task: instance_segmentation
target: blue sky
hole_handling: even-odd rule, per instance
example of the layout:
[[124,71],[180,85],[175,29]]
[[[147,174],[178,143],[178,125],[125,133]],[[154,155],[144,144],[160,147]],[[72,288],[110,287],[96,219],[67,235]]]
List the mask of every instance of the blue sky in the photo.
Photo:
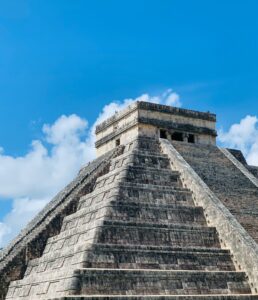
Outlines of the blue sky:
[[[258,1],[254,0],[201,1],[133,0],[128,1],[48,0],[27,1],[0,0],[0,145],[6,169],[2,168],[2,174],[10,174],[9,182],[3,184],[12,186],[11,177],[15,178],[15,172],[21,160],[32,153],[49,151],[46,155],[50,166],[45,172],[56,169],[54,152],[62,145],[67,145],[67,140],[55,136],[56,128],[60,128],[66,121],[71,127],[70,134],[77,137],[77,141],[83,141],[105,105],[119,99],[121,106],[125,98],[134,99],[146,93],[150,95],[160,95],[170,88],[179,96],[183,107],[193,109],[218,113],[218,129],[223,128],[221,143],[230,141],[229,146],[241,146],[243,140],[239,139],[248,136],[242,148],[246,155],[256,155],[248,152],[257,143],[258,87]],[[0,226],[9,223],[10,213],[25,203],[37,199],[35,211],[48,201],[50,195],[37,193],[28,189],[22,189],[14,193],[6,191],[2,192],[0,183]],[[85,153],[80,153],[81,160],[74,162],[74,167],[69,176],[62,178],[56,187],[51,187],[51,195],[74,175],[80,163],[89,158]],[[38,149],[33,152],[31,144],[33,140],[38,140]],[[23,179],[19,182],[13,181],[13,188],[22,183]],[[49,124],[48,129],[42,130],[43,124]],[[20,223],[25,224],[29,217]],[[250,161],[256,163],[256,157]],[[68,117],[60,119],[63,114]]]

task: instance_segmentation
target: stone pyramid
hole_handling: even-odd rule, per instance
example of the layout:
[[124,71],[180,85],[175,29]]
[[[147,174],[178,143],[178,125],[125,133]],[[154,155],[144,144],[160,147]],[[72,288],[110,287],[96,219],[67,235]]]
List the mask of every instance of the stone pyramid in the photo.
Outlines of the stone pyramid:
[[71,299],[118,299],[192,300],[196,299],[211,300],[241,300],[258,299],[258,250],[257,241],[258,181],[255,176],[257,169],[247,165],[239,151],[220,149],[215,144],[215,115],[208,113],[203,113],[142,102],[137,102],[98,126],[96,131],[97,137],[96,145],[99,157],[81,170],[76,179],[55,198],[49,204],[2,253],[0,259],[0,292],[2,299]]

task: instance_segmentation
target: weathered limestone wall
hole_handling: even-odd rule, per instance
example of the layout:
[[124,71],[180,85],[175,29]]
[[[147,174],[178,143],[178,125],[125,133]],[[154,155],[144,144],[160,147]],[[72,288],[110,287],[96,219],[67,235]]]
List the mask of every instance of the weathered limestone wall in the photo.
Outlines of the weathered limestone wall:
[[228,151],[245,167],[251,174],[257,178],[258,178],[258,167],[256,166],[248,165],[247,162],[242,153],[240,150],[232,149],[225,149]]
[[113,116],[115,117],[113,121],[101,130],[100,131],[96,131],[96,139],[97,141],[113,133],[113,132],[121,130],[125,128],[129,125],[131,126],[134,122],[136,119],[137,121],[138,112],[136,109],[135,104],[133,107],[129,106],[126,110],[116,114]]
[[[253,184],[255,186],[258,188],[258,180],[241,162],[232,155],[230,151],[226,149],[220,148],[220,149],[225,156],[243,173],[243,175],[247,177]],[[258,198],[257,200],[257,205],[258,203]]]
[[[198,127],[203,127],[208,128],[212,130],[215,130],[215,124],[213,121],[205,119],[201,119],[201,116],[195,115],[195,116],[180,114],[181,113],[176,114],[172,111],[171,111],[164,109],[159,109],[160,106],[158,105],[153,108],[153,110],[148,109],[149,105],[147,104],[146,103],[144,107],[143,105],[139,107],[139,117],[141,118],[161,120],[166,122],[182,124],[187,124],[192,125]],[[177,111],[180,112],[180,110]]]
[[258,177],[258,167],[256,166],[251,166],[247,165],[246,167],[257,179]]
[[167,131],[170,136],[174,131],[186,134],[194,134],[196,143],[207,144],[216,144],[216,132],[215,128],[216,116],[209,113],[204,113],[183,109],[167,106],[144,102],[135,102],[124,110],[116,114],[96,127],[96,141],[97,155],[99,156],[112,149],[117,145],[117,141],[119,138],[119,143],[124,144],[129,142],[139,135],[156,138],[159,138],[160,133],[159,130],[163,129]]
[[117,146],[115,141],[119,139],[119,144],[124,145],[125,145],[134,139],[139,135],[139,127],[135,124],[131,123],[127,128],[123,128],[122,130],[117,130],[110,135],[114,136],[112,138],[107,140],[101,147],[97,148],[97,155],[98,157],[105,154],[107,152],[112,150]]
[[156,127],[152,125],[144,124],[140,124],[138,125],[139,131],[139,136],[143,136],[152,138],[157,139],[157,138],[159,135],[159,129]]
[[[0,298],[4,299],[8,285],[11,280],[6,298],[12,300],[52,299],[57,296],[72,299],[76,294],[78,299],[119,296],[129,297],[135,295],[150,297],[180,295],[182,299],[210,299],[237,299],[246,300],[250,298],[251,290],[258,295],[258,244],[253,240],[258,238],[257,198],[258,192],[258,181],[240,162],[240,154],[221,150],[215,146],[215,115],[144,102],[136,102],[99,125],[96,129],[98,155],[105,154],[81,170],[77,178],[38,215],[14,242],[0,256]],[[185,142],[174,142],[158,138],[164,135],[171,139]]]
[[184,185],[192,191],[194,200],[196,205],[201,205],[204,209],[206,218],[210,226],[214,226],[218,231],[220,238],[224,245],[230,249],[234,257],[234,262],[240,269],[244,269],[248,275],[253,290],[256,294],[258,290],[258,246],[236,219],[222,203],[219,198],[215,195],[198,175],[168,140],[161,139],[161,146],[164,153],[168,155],[173,169],[179,171]]
[[29,261],[24,277],[20,280],[11,282],[6,299],[15,300],[51,299],[57,297],[69,299],[76,295],[81,299],[92,298],[101,296],[107,298],[117,295],[127,297],[135,295],[144,296],[148,299],[159,294],[162,300],[164,296],[181,295],[182,299],[190,299],[193,294],[197,300],[200,294],[203,299],[220,300],[215,296],[223,294],[225,299],[231,300],[234,294],[239,294],[239,300],[247,300],[252,293],[245,271],[236,271],[229,249],[222,249],[216,227],[208,226],[203,207],[194,205],[192,192],[182,185],[182,174],[170,165],[170,158],[161,152],[159,140],[155,138],[139,137],[124,147],[118,147],[117,155],[112,158],[107,171],[95,180],[92,192],[80,197],[76,211],[63,219],[61,230],[59,234],[48,239],[43,254],[38,258]]
[[243,154],[240,150],[234,149],[227,149],[238,161],[244,165],[248,165],[247,164],[246,160]]
[[5,295],[10,281],[22,279],[29,261],[41,256],[48,239],[56,235],[60,232],[64,217],[75,212],[76,211],[79,198],[83,195],[91,192],[95,183],[97,178],[107,171],[111,159],[119,150],[117,147],[117,149],[107,153],[104,156],[100,157],[81,169],[77,177],[54,198],[27,226],[9,245],[0,252],[0,298],[1,300],[5,299]]
[[172,143],[177,150],[209,187],[212,191],[230,211],[256,242],[258,242],[258,187],[229,159],[225,155],[218,147],[210,145],[200,145],[176,142]]

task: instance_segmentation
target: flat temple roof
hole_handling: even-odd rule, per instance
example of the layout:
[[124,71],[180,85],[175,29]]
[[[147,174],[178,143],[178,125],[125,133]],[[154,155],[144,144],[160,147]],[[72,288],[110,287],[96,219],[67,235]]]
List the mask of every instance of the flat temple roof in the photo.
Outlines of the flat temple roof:
[[141,101],[136,101],[138,102],[133,103],[123,110],[114,114],[114,115],[96,126],[96,130],[95,132],[97,133],[103,130],[133,111],[138,109],[143,110],[153,111],[175,115],[178,115],[186,117],[205,120],[213,122],[216,122],[216,114],[215,114],[208,112],[203,112],[185,109],[176,107],[153,103]]

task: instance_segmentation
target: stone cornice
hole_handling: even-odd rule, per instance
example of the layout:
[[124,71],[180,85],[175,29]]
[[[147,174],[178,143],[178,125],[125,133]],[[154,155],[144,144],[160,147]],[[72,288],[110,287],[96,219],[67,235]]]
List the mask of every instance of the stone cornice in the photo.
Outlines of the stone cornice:
[[140,101],[137,101],[125,109],[120,112],[117,113],[103,122],[98,125],[97,125],[95,133],[97,133],[96,134],[112,125],[114,123],[120,120],[129,114],[135,111],[136,110],[142,110],[153,111],[175,115],[182,116],[190,118],[199,119],[205,120],[213,122],[216,122],[216,115],[208,112],[202,112],[191,110],[174,107],[158,104]]
[[210,135],[216,137],[217,135],[216,131],[212,129],[206,127],[202,127],[196,126],[189,124],[182,124],[174,122],[162,120],[140,117],[139,119],[138,117],[138,123],[153,125],[157,127],[166,129],[170,129],[187,132],[192,133],[205,134]]
[[171,130],[175,130],[198,134],[205,134],[210,135],[216,137],[217,135],[216,131],[212,129],[205,127],[199,127],[189,124],[181,124],[169,121],[160,120],[156,119],[152,119],[138,116],[136,119],[131,122],[118,129],[98,140],[95,144],[96,148],[97,148],[113,139],[132,127],[139,124],[144,124],[151,125],[165,129]]
[[184,116],[189,118],[200,119],[209,121],[216,122],[216,115],[208,112],[202,112],[191,110],[175,107],[164,105],[146,102],[138,102],[138,108],[141,109],[150,111],[154,111],[162,113],[166,113],[175,115]]

